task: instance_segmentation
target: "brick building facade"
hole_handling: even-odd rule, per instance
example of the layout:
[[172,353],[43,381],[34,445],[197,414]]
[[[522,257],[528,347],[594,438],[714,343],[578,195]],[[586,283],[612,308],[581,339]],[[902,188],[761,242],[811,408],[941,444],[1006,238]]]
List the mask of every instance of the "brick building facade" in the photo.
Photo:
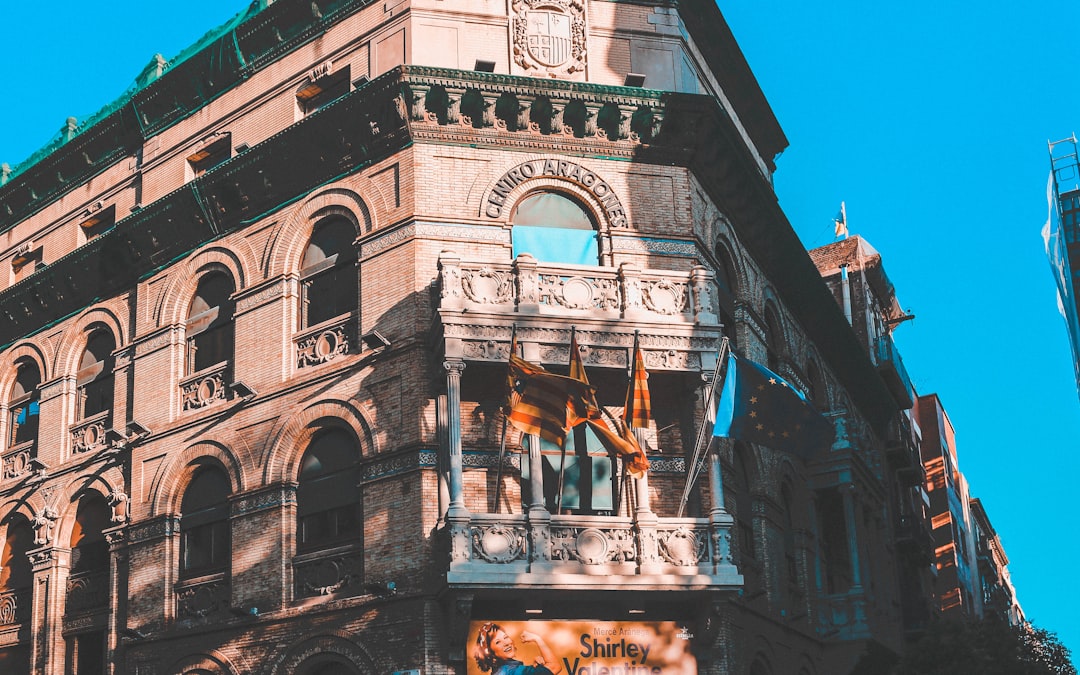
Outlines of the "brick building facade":
[[[910,464],[909,389],[851,327],[775,201],[770,174],[787,142],[716,6],[710,1],[455,0],[279,0],[257,4],[173,62],[152,61],[133,93],[2,178],[0,327],[0,670],[18,673],[475,673],[484,623],[502,622],[531,661],[536,645],[514,632],[524,626],[552,644],[547,667],[579,672],[613,663],[629,672],[844,673],[871,642],[899,652],[907,629],[919,624],[905,609],[897,464]],[[528,361],[565,373],[572,336],[609,417],[620,416],[632,351],[639,343],[649,371],[654,421],[640,435],[652,468],[637,479],[583,431],[566,455],[502,422],[511,335]],[[726,336],[738,353],[768,365],[808,394],[837,426],[836,442],[805,461],[762,447],[720,440],[701,456],[718,349]]]

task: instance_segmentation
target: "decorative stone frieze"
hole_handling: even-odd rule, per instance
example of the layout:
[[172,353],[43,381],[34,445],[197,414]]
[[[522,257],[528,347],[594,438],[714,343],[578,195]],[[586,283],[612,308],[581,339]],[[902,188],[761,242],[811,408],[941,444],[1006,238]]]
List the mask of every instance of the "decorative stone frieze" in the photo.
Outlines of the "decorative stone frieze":
[[230,512],[232,516],[240,516],[270,509],[279,508],[284,505],[296,503],[296,485],[292,484],[271,486],[265,489],[250,493],[242,494],[232,499],[230,503]]
[[154,519],[133,524],[129,527],[129,539],[131,543],[142,543],[174,535],[179,532],[179,520],[176,516],[166,515]]
[[189,622],[201,622],[228,615],[230,595],[228,580],[217,574],[214,578],[178,584],[175,594],[176,608],[176,616],[178,620]]
[[35,441],[29,441],[12,448],[2,456],[2,476],[4,480],[15,479],[20,478],[31,472],[31,461],[35,456]]
[[228,397],[229,391],[226,381],[226,377],[229,366],[229,362],[222,362],[186,378],[180,382],[182,397],[182,410],[187,411],[200,409],[216,403],[225,401]]
[[304,368],[330,362],[338,357],[354,352],[353,338],[355,323],[350,315],[345,315],[298,334],[294,339],[296,354],[296,368]]
[[69,430],[71,441],[72,454],[95,453],[108,445],[105,438],[105,433],[111,419],[111,411],[106,411],[85,419],[74,425]]
[[351,548],[346,550],[339,549],[296,557],[293,564],[296,598],[330,595],[341,591],[360,587],[363,579],[363,551]]

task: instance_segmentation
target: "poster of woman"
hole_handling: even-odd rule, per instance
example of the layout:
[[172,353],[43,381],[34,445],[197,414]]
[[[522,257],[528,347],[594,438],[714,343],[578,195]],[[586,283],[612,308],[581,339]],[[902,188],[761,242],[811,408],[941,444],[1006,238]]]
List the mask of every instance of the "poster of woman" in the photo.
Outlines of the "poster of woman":
[[692,633],[686,625],[673,622],[631,622],[533,620],[529,621],[475,621],[470,625],[468,675],[690,675],[697,672],[697,663],[691,651]]

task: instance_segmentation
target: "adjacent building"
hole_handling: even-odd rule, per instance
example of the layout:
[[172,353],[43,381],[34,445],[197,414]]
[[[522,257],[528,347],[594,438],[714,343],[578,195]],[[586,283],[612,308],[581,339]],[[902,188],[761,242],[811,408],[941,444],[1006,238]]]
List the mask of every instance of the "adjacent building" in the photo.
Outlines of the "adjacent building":
[[[565,672],[843,673],[874,645],[896,652],[925,625],[927,550],[918,427],[912,388],[889,333],[902,314],[884,274],[858,246],[830,266],[808,256],[777,203],[770,179],[787,141],[715,3],[577,0],[279,0],[257,3],[171,61],[154,58],[128,93],[87,121],[70,120],[56,141],[0,178],[0,669],[41,674],[472,673],[496,670],[510,640],[517,659]],[[567,373],[574,343],[609,424],[619,427],[635,347],[644,355],[653,407],[647,428],[635,430],[651,467],[637,476],[590,431],[578,426],[561,447],[505,424],[509,352],[556,373]],[[726,338],[738,353],[768,366],[810,397],[836,426],[835,441],[806,458],[709,436],[719,351]],[[863,291],[847,288],[857,266]]]
[[1047,255],[1055,281],[1059,308],[1065,320],[1071,348],[1077,388],[1080,396],[1080,303],[1077,271],[1080,267],[1080,163],[1077,153],[1077,142],[1074,136],[1064,140],[1049,143],[1051,166],[1050,179],[1047,187],[1048,219],[1042,230]]

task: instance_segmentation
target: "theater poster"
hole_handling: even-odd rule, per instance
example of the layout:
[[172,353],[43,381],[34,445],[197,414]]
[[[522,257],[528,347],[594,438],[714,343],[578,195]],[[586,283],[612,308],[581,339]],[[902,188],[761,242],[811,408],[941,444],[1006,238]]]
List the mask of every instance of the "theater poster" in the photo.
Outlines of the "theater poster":
[[468,675],[620,675],[693,675],[697,673],[696,661],[691,651],[693,632],[688,624],[671,621],[594,621],[531,620],[527,621],[471,621],[467,645]]

